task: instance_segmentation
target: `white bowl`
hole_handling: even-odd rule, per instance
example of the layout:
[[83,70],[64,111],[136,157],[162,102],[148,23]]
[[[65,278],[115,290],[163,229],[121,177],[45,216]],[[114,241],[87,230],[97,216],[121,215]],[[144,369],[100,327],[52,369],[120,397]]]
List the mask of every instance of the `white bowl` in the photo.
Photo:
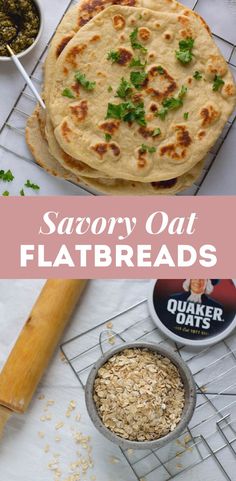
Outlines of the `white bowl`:
[[[40,25],[38,34],[34,42],[25,50],[15,55],[19,58],[20,58],[26,55],[30,52],[32,51],[32,50],[37,44],[42,34],[44,24],[44,20],[42,8],[40,5],[40,1],[38,0],[32,0],[35,4],[38,10],[40,19]],[[11,58],[12,57],[0,56],[0,61],[7,62],[12,61]]]

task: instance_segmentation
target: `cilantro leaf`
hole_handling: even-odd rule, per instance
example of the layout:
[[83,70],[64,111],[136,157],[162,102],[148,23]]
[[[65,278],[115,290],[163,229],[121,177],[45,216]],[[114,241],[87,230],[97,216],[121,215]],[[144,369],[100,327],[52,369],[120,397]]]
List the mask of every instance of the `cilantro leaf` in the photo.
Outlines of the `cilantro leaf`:
[[187,120],[188,120],[189,116],[189,114],[190,113],[186,112],[184,114],[184,119]]
[[10,195],[8,191],[4,191],[2,194],[2,196],[9,196]]
[[111,134],[107,133],[105,133],[105,139],[108,143],[112,138]]
[[147,63],[146,60],[143,64],[141,60],[137,58],[133,58],[130,63],[129,66],[129,67],[133,68],[131,67],[135,67],[139,68],[137,67],[144,69],[146,67]]
[[136,27],[130,35],[130,39],[132,48],[135,50],[135,49],[139,49],[142,53],[146,54],[148,50],[144,47],[138,42],[138,27]]
[[185,96],[187,92],[187,87],[183,86],[182,86],[180,91],[177,97],[172,97],[165,99],[162,103],[162,108],[158,111],[156,112],[155,116],[159,117],[163,120],[164,120],[169,110],[175,110],[183,106],[183,99]]
[[75,96],[72,91],[71,89],[67,88],[65,88],[62,92],[62,96],[72,99],[76,97]]
[[112,92],[113,90],[112,86],[109,86],[108,88],[108,92]]
[[145,118],[145,116],[144,103],[135,104],[132,102],[126,102],[119,104],[115,104],[109,103],[108,106],[107,112],[106,119],[111,118],[122,120],[128,122],[136,122],[140,125],[142,126],[146,126],[147,124]]
[[40,188],[38,185],[33,183],[29,180],[27,180],[27,181],[24,185],[26,186],[24,187],[30,188],[34,190],[39,190]]
[[123,78],[122,78],[119,86],[116,92],[117,95],[115,96],[122,98],[120,99],[125,99],[130,95],[132,91],[132,87],[131,83],[126,80]]
[[113,64],[114,63],[119,62],[120,58],[120,56],[121,56],[119,51],[110,51],[107,56],[107,60],[111,60]]
[[164,74],[164,70],[163,67],[159,66],[158,66],[156,70],[157,70],[160,75],[163,75]]
[[145,152],[151,153],[155,153],[156,151],[156,147],[152,146],[154,147],[149,147],[148,145],[144,144],[142,144],[141,147],[141,153],[147,153]]
[[152,134],[153,138],[154,137],[161,135],[161,129],[160,128],[156,128],[156,130],[155,128]]
[[14,176],[11,171],[11,170],[6,171],[2,170],[0,170],[0,180],[1,180],[5,182],[12,182],[14,180]]
[[144,84],[144,83],[148,76],[148,74],[144,72],[131,72],[130,76],[130,80],[132,84],[133,84],[136,89],[141,89]]
[[202,79],[202,75],[199,71],[195,71],[194,76],[193,74],[193,78],[197,80],[201,80]]
[[25,196],[25,193],[23,187],[20,191],[20,196]]
[[95,86],[96,86],[96,82],[91,82],[86,78],[85,74],[80,73],[82,72],[77,71],[75,75],[75,80],[83,87],[87,90],[90,91],[94,90]]
[[176,57],[181,63],[186,64],[190,63],[193,57],[193,53],[192,52],[194,45],[194,39],[190,37],[188,38],[180,41],[179,44],[179,50],[176,51]]
[[216,92],[217,91],[218,91],[222,88],[225,83],[221,76],[219,75],[215,75],[215,76],[213,84],[212,90]]

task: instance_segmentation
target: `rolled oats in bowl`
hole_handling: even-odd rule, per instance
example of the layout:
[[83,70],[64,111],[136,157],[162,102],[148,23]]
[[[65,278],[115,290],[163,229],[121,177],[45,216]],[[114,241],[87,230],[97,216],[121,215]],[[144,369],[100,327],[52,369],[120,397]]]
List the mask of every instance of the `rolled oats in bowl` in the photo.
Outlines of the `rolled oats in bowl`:
[[96,427],[107,437],[114,442],[124,447],[146,448],[154,444],[158,446],[163,445],[170,440],[177,437],[186,427],[193,413],[195,405],[195,388],[192,376],[186,364],[172,351],[168,351],[154,344],[140,343],[135,343],[113,349],[95,364],[89,377],[86,387],[86,402],[89,414]]

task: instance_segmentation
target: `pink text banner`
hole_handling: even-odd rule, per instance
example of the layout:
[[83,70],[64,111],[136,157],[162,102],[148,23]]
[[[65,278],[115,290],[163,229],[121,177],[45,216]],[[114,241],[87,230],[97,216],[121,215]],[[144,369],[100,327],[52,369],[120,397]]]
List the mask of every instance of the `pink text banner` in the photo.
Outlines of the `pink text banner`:
[[182,278],[195,276],[205,278],[212,277],[230,278],[236,276],[235,245],[235,224],[236,198],[229,197],[90,197],[16,197],[0,198],[1,234],[0,263],[0,278]]

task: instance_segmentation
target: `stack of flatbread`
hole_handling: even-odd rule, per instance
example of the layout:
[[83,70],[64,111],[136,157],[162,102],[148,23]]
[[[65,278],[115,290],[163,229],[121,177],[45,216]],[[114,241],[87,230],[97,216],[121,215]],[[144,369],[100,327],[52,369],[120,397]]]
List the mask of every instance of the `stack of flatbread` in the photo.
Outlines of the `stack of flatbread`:
[[212,38],[209,28],[200,16],[173,0],[83,0],[66,13],[52,40],[45,63],[43,95],[46,106],[45,112],[38,104],[27,124],[26,133],[27,143],[37,163],[50,173],[102,193],[125,195],[174,194],[190,187],[199,176],[204,166],[204,158],[220,135],[235,106],[235,84],[228,67]]

